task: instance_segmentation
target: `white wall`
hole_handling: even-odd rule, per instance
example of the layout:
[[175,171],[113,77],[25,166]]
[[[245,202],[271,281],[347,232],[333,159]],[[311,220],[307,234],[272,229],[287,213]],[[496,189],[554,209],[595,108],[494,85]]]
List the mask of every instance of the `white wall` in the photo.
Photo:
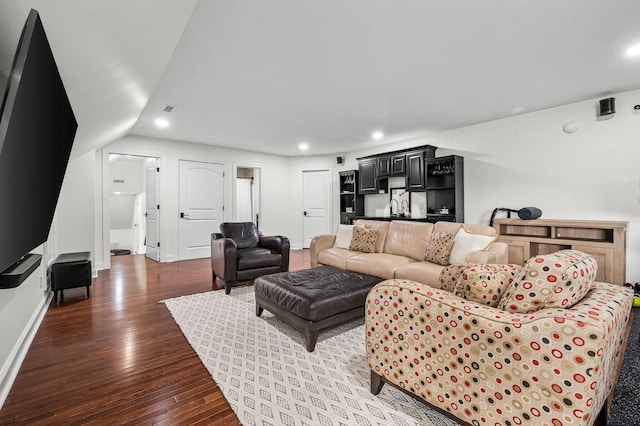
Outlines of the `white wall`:
[[160,193],[160,240],[161,244],[160,257],[161,261],[174,261],[178,259],[178,163],[180,159],[218,163],[223,164],[225,169],[224,198],[225,210],[224,219],[232,221],[232,207],[233,167],[234,163],[249,164],[262,169],[262,191],[260,227],[263,233],[288,235],[294,213],[290,211],[291,199],[288,189],[289,175],[289,159],[284,157],[223,148],[200,144],[136,136],[130,135],[104,148],[103,153],[117,153],[160,157],[159,189]]
[[[640,282],[640,203],[640,112],[634,110],[633,106],[640,103],[640,89],[615,95],[617,113],[609,118],[597,118],[597,106],[600,98],[448,131],[425,137],[373,149],[348,153],[345,160],[345,170],[357,168],[356,157],[427,144],[439,147],[436,156],[457,154],[465,157],[465,222],[488,224],[492,210],[496,207],[520,208],[534,205],[543,211],[542,219],[568,219],[628,221],[627,241],[626,282]],[[570,121],[576,122],[580,128],[576,133],[568,134],[563,132],[562,125]]]

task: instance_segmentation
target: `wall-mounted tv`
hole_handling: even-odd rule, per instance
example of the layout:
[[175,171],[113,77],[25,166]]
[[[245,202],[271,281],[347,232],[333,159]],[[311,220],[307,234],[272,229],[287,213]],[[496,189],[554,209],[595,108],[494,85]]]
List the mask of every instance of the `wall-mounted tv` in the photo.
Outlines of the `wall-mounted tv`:
[[[4,275],[8,274],[24,261],[24,256],[47,240],[77,128],[77,123],[37,10],[31,10],[24,26],[12,65],[0,111],[0,272]],[[9,286],[15,286],[17,282],[11,281]]]

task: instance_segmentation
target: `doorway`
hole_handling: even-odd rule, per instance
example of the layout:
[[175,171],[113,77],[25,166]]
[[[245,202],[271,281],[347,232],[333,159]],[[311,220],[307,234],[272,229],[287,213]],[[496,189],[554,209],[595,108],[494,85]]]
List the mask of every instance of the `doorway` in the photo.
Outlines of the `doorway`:
[[260,225],[260,207],[261,185],[261,169],[258,167],[236,164],[234,167],[234,199],[233,220],[237,222],[251,222],[255,223],[258,230]]
[[310,171],[303,171],[302,182],[303,217],[302,248],[309,248],[312,238],[317,235],[331,233],[330,213],[331,209],[331,175],[329,170],[314,170]]
[[[157,239],[159,227],[159,216],[157,210],[159,204],[158,197],[158,184],[157,179],[159,161],[158,157],[109,153],[107,160],[104,183],[105,199],[105,251],[104,268],[110,267],[110,256],[119,255],[144,254],[154,260],[159,261],[159,251]],[[149,169],[153,170],[153,175],[148,174]],[[148,211],[154,211],[151,216]],[[154,245],[150,247],[152,241]]]

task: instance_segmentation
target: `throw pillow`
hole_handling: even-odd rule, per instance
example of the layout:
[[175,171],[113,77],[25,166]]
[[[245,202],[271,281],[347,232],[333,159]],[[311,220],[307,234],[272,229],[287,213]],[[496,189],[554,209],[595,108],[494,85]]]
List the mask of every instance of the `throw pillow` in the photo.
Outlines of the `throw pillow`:
[[425,254],[425,260],[430,262],[445,266],[449,265],[449,258],[454,242],[454,236],[450,233],[441,233],[432,233],[427,242]]
[[374,229],[370,229],[359,226],[353,226],[353,232],[352,239],[349,248],[350,250],[363,252],[368,253],[372,253],[376,251],[376,243],[378,235],[378,231]]
[[349,249],[351,243],[353,232],[353,225],[344,225],[340,224],[338,227],[334,245],[333,247],[336,248]]
[[564,250],[546,255],[538,255],[528,260],[520,274],[504,293],[497,307],[503,310],[520,313],[530,313],[546,308],[570,308],[584,297],[595,280],[597,272],[597,263],[593,257],[585,253],[574,250]]
[[468,264],[464,264],[462,265],[458,264],[456,265],[450,265],[446,267],[440,272],[438,284],[438,288],[449,292],[454,293],[459,279],[463,272],[467,269],[474,265]]
[[466,231],[462,226],[455,236],[449,259],[449,264],[461,264],[465,263],[467,256],[473,252],[485,249],[490,244],[494,241],[495,237],[477,234],[472,234]]
[[467,300],[493,307],[496,307],[500,301],[503,293],[519,274],[522,269],[521,265],[483,264],[479,264],[470,266],[464,270],[456,284],[454,294]]

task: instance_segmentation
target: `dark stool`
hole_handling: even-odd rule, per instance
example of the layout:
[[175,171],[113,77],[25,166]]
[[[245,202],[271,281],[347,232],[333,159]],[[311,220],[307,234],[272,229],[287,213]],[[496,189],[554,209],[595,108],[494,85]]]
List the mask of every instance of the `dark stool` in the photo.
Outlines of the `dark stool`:
[[81,287],[86,287],[86,294],[88,299],[90,296],[90,286],[92,282],[92,272],[90,256],[90,252],[79,252],[75,253],[67,253],[58,255],[50,268],[51,287],[54,292],[53,302],[57,303],[58,290],[61,294],[61,302],[63,299],[63,290],[66,289]]

